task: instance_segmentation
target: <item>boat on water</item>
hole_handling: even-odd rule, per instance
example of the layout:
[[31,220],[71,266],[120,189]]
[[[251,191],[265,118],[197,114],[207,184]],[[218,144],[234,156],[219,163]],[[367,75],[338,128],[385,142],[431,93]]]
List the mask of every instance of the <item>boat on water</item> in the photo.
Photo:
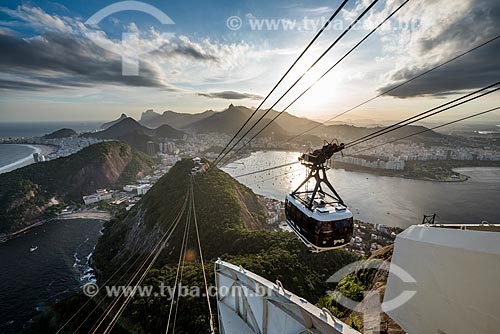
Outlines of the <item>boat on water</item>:
[[33,252],[37,250],[38,248],[38,246],[31,246],[30,248],[30,252]]

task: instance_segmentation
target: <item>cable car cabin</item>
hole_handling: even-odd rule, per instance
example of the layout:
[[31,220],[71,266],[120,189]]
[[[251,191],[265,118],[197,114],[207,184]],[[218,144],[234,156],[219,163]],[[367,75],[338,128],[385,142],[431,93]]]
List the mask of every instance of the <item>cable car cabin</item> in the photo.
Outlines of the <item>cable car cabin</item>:
[[318,194],[319,196],[312,201],[312,206],[310,210],[307,208],[312,196],[312,192],[305,192],[301,193],[286,195],[285,208],[287,223],[304,243],[312,252],[322,252],[342,247],[346,245],[350,242],[353,232],[353,216],[351,212],[334,197],[322,192]]

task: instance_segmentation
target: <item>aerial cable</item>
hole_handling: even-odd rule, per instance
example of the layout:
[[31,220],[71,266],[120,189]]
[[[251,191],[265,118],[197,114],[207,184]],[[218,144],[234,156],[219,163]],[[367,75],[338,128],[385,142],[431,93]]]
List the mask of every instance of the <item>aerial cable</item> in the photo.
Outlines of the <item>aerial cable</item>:
[[[185,224],[183,237],[179,254],[179,258],[177,267],[175,280],[174,285],[175,291],[174,289],[174,294],[171,298],[170,303],[169,314],[167,323],[167,327],[165,333],[168,334],[169,329],[171,320],[174,303],[177,305],[179,293],[177,283],[178,285],[181,267],[185,258],[185,250],[187,242],[190,218],[192,202],[191,201],[191,193],[188,187],[189,196],[188,194],[189,200],[189,205],[188,214],[186,220],[186,224]],[[177,292],[177,299],[175,298],[176,296],[175,292]]]
[[309,49],[316,41],[326,29],[347,3],[350,0],[344,0],[342,3],[332,15],[330,18],[318,32],[298,57],[292,64],[264,99],[240,128],[237,132],[226,145],[214,161],[215,164],[217,161],[220,157],[241,132],[244,128],[260,109],[267,100],[282,82],[285,78]]
[[[179,285],[182,286],[182,283],[185,265],[186,260],[188,243],[190,228],[192,220],[192,202],[190,206],[190,211],[188,212],[187,229],[186,240],[185,240],[183,256],[179,281]],[[175,309],[173,322],[172,331],[173,334],[175,333],[176,323],[178,313],[178,309],[180,301],[180,296],[178,293],[177,298],[175,305]],[[168,325],[167,328],[166,334],[168,334]],[[193,195],[191,194],[190,198]]]
[[[219,160],[214,162],[214,165],[216,165],[221,161],[243,140],[245,136],[249,134],[264,118],[302,79],[312,68],[316,66],[323,57],[344,37],[366,14],[379,0],[374,0],[361,14],[357,19],[353,21],[347,29],[326,49],[306,71],[287,89],[275,103],[262,114],[259,118],[231,147]],[[259,133],[263,131],[261,130]]]
[[[92,315],[101,305],[106,299],[107,295],[104,295],[94,307],[87,315],[85,318],[75,330],[74,332],[78,332]],[[60,332],[71,320],[73,317],[85,307],[92,298],[91,298],[87,300],[87,301],[73,316],[72,318],[67,321],[65,325],[64,324],[56,334]],[[135,267],[135,266],[141,259],[140,255],[139,257],[138,255],[137,257],[133,263],[132,263],[131,267]],[[117,281],[121,281],[128,273],[129,272],[124,272]],[[107,285],[111,280],[113,276],[111,276],[104,284],[104,286],[108,286]],[[129,257],[124,263],[124,264],[128,263],[128,261],[133,257]],[[120,268],[120,269],[124,267],[124,265],[123,264]],[[143,261],[146,257],[142,258]]]
[[[205,290],[205,294],[207,299],[207,303],[209,311],[209,317],[210,333],[213,334],[215,333],[214,322],[214,318],[210,301],[210,295],[208,290],[208,286],[206,273],[204,264],[204,260],[201,243],[200,239],[196,213],[195,202],[193,184],[191,181],[191,192],[193,215],[194,221],[197,240],[200,255],[200,259],[203,275]],[[194,178],[192,176],[192,181]]]
[[[59,334],[82,310],[95,298],[90,296],[85,303],[61,326],[55,334]],[[104,286],[111,282],[111,281],[130,261],[133,257],[128,257],[112,275],[104,282]],[[77,332],[94,312],[106,298],[104,295],[103,297],[96,305],[76,330],[75,332]],[[131,267],[135,266],[141,258],[139,255],[132,264]],[[124,278],[127,273],[126,271],[119,279],[120,280]]]
[[[145,264],[149,258],[151,258],[156,250],[160,245],[163,239],[167,233],[171,233],[174,230],[178,223],[180,218],[184,214],[187,203],[187,194],[186,194],[183,206],[180,211],[172,225],[168,228],[166,233],[164,235],[159,241],[153,249],[150,254],[143,263],[136,271],[131,277],[127,283],[127,286],[131,285],[133,281]],[[92,327],[91,331],[94,333],[96,332],[111,312],[125,292],[123,290],[120,295],[116,297],[114,302],[108,306],[106,310],[96,322]]]
[[[185,211],[187,203],[187,193],[185,197],[184,203],[177,216],[172,224],[161,238],[152,250],[150,254],[143,263],[136,271],[131,277],[127,283],[129,287],[140,272],[146,263],[153,255],[160,245],[162,244],[163,240],[168,241],[179,222],[181,218]],[[123,290],[119,296],[115,298],[115,301],[111,304],[110,304],[106,310],[91,328],[92,333],[96,333],[99,328],[105,320],[109,315],[118,302],[120,298],[124,295],[125,291]]]
[[[500,84],[500,82],[496,83],[475,91],[464,96],[443,104],[430,110],[409,118],[395,124],[400,124],[395,128],[392,126],[387,127],[377,132],[388,130],[388,131],[381,133],[369,138],[366,138],[359,142],[361,138],[350,143],[345,145],[346,148],[355,146],[362,143],[376,138],[398,129],[435,115],[467,103],[493,93],[500,90],[500,87],[484,92],[484,91]],[[287,163],[289,164],[280,165],[261,170],[256,171],[236,176],[234,178],[238,178],[256,174],[300,163],[300,162]],[[482,94],[473,97],[469,97],[478,93]],[[431,110],[436,112],[428,114]],[[440,109],[446,106],[449,106],[444,109]]]
[[[77,315],[79,313],[93,300],[93,298],[89,298],[59,329],[55,334],[57,334],[61,332]],[[111,276],[105,281],[103,285],[106,286],[120,271],[122,269],[129,263],[132,257],[128,257],[120,266],[119,268],[115,270]],[[99,307],[106,298],[104,295],[103,297],[94,307],[90,313],[88,313],[86,317],[76,330],[77,332],[89,318]],[[138,256],[134,261],[130,267],[134,267],[142,257]],[[122,280],[128,272],[121,275],[118,281]],[[175,217],[174,221],[177,219]],[[179,211],[179,215],[181,211]]]
[[135,295],[136,290],[143,281],[163,250],[173,232],[173,229],[167,238],[163,242],[160,248],[156,253],[154,258],[151,261],[149,265],[143,273],[134,287],[132,291],[126,299],[104,332],[104,334],[110,333],[113,328],[116,324],[119,318],[123,313],[123,312],[130,302]]
[[239,178],[243,177],[260,173],[273,170],[276,169],[283,168],[289,166],[295,165],[301,163],[298,161],[296,162],[294,162],[276,166],[268,168],[261,170],[256,171],[243,174],[242,175],[234,176],[234,178]]
[[340,113],[335,115],[327,120],[321,123],[316,125],[309,129],[299,134],[289,138],[286,140],[289,142],[304,135],[305,134],[322,126],[327,126],[326,124],[360,107],[365,105],[374,100],[380,97],[384,96],[393,91],[421,77],[426,75],[431,72],[440,68],[477,50],[499,39],[500,35],[497,36],[484,42],[469,50],[458,55],[415,76],[389,89],[384,91],[377,95],[351,108]]
[[492,109],[470,115],[456,120],[452,121],[436,126],[419,131],[413,134],[409,135],[393,140],[377,145],[357,151],[352,153],[353,154],[358,154],[358,153],[374,149],[379,147],[385,145],[399,141],[427,132],[440,128],[453,124],[469,119],[483,115],[498,110],[500,110],[500,106]]
[[[375,138],[396,130],[403,127],[408,125],[443,112],[458,106],[469,102],[484,96],[492,93],[500,89],[498,88],[488,91],[487,90],[494,87],[499,85],[500,81],[493,84],[475,91],[453,100],[406,119],[379,130],[378,130],[373,133],[364,136],[344,145],[347,148]],[[446,108],[442,110],[438,110],[444,107],[448,106],[461,100],[465,100]],[[486,91],[486,92],[474,97],[470,98],[470,96],[474,95]]]
[[[243,145],[238,149],[235,153],[239,152],[245,147],[279,117],[294,104],[314,86],[347,57],[386,22],[390,19],[402,8],[411,0],[407,0],[398,7],[385,19],[376,27],[360,41],[332,66],[324,73],[317,79],[305,90],[286,107],[280,112],[272,119],[259,131],[255,134]],[[219,160],[222,160],[244,137],[243,137]],[[289,90],[278,100],[278,102],[287,94]],[[277,103],[268,110],[269,112]],[[361,17],[354,21],[357,22]]]
[[296,169],[280,174],[276,175],[272,177],[257,181],[254,182],[247,185],[254,185],[269,181],[277,179],[290,174],[294,174],[298,172],[304,171],[303,167],[298,169]]

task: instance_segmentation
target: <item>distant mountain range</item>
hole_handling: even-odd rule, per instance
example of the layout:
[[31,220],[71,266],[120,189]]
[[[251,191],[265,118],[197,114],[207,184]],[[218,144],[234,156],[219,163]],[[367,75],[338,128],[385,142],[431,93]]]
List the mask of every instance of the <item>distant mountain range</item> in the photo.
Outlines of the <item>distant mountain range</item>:
[[100,139],[113,139],[122,141],[143,152],[147,152],[147,142],[151,141],[155,142],[166,139],[182,139],[185,133],[165,124],[153,129],[144,126],[132,118],[128,117],[123,118],[124,113],[120,118],[107,124],[113,124],[104,130],[97,132],[82,134],[86,137],[92,137]]
[[[140,124],[150,127],[155,127],[166,124],[186,132],[207,133],[216,132],[234,135],[255,110],[242,106],[236,106],[232,104],[226,109],[219,112],[210,110],[197,114],[190,114],[166,111],[162,114],[157,113],[152,110],[148,110],[141,115]],[[340,123],[323,125],[319,122],[305,118],[295,116],[285,112],[264,131],[263,136],[273,135],[281,139],[288,139],[311,129],[314,129],[297,140],[319,142],[324,139],[329,141],[335,138],[340,138],[344,140],[353,140],[372,133],[383,128],[382,126],[366,127],[361,127]],[[415,133],[426,128],[419,126],[408,126],[385,136],[389,138],[396,138]],[[278,114],[278,111],[271,110],[250,135],[254,134]],[[258,119],[262,116],[266,109],[257,112],[242,133]],[[423,138],[435,138],[442,135],[430,131],[418,137]]]
[[[149,126],[157,126],[163,124],[168,124],[176,128],[201,133],[217,132],[232,135],[236,133],[240,127],[255,110],[242,106],[234,106],[232,103],[228,108],[220,112],[216,112],[211,110],[196,114],[191,114],[179,113],[172,111],[166,111],[162,114],[149,110],[143,113],[139,122],[144,125]],[[284,136],[304,131],[304,128],[310,128],[320,123],[284,113],[262,133],[266,137],[272,134],[279,136]],[[251,134],[258,131],[272,118],[276,117],[277,111],[272,110],[265,118],[266,122],[261,122]],[[266,110],[259,110],[244,130],[245,131],[258,119],[261,117]]]
[[[104,139],[113,139],[122,141],[143,152],[147,152],[147,143],[150,141],[158,143],[167,139],[171,140],[182,139],[186,134],[199,133],[203,134],[216,133],[234,135],[253,113],[255,109],[248,108],[244,106],[235,106],[231,104],[225,110],[218,112],[211,110],[196,114],[180,113],[169,110],[161,114],[148,110],[143,113],[139,122],[123,114],[117,119],[102,125],[103,131],[83,134],[82,136]],[[330,141],[336,139],[347,142],[363,137],[384,128],[382,127],[361,127],[345,124],[324,125],[319,122],[305,118],[295,116],[285,112],[265,129],[259,136],[269,137],[282,142],[292,141],[296,143],[316,146],[322,144],[324,140]],[[407,126],[384,136],[383,139],[392,139],[407,136],[427,128],[420,126]],[[279,111],[271,110],[258,125],[248,134],[247,138],[256,134],[272,119],[278,115]],[[426,143],[446,136],[435,132],[431,131],[412,138],[413,141]],[[267,110],[259,110],[241,132],[243,135]],[[307,130],[312,130],[305,134]]]
[[179,113],[172,111],[166,111],[162,114],[157,113],[152,110],[148,110],[142,114],[139,122],[143,125],[152,128],[162,125],[166,124],[178,129],[184,129],[188,128],[191,124],[196,122],[213,116],[216,112],[212,110],[197,114],[191,114]]

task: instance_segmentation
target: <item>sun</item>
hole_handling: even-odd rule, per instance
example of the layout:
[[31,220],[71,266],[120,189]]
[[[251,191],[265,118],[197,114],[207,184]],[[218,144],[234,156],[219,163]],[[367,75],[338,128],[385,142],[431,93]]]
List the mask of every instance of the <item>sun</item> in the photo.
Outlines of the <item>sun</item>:
[[317,81],[318,76],[316,73],[312,73],[305,76],[303,80],[298,84],[295,92],[290,95],[289,100],[292,101],[304,91],[313,84],[315,84],[290,108],[292,112],[295,111],[301,115],[309,118],[313,118],[317,115],[322,113],[326,110],[330,109],[333,104],[334,106],[340,97],[339,91],[340,81],[338,77],[332,76],[326,76],[319,81]]

